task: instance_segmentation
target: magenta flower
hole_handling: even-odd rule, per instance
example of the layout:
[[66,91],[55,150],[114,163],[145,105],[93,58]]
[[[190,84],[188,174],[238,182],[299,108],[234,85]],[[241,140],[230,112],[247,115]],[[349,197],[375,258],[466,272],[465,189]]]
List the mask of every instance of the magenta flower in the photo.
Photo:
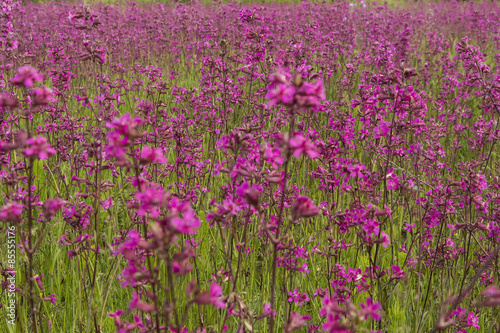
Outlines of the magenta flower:
[[324,91],[323,80],[319,80],[314,84],[306,82],[302,83],[295,97],[298,105],[304,107],[315,107],[319,105],[321,100],[325,100],[326,96]]
[[197,229],[200,227],[200,223],[199,219],[195,215],[194,210],[190,209],[184,211],[182,217],[176,217],[172,219],[171,224],[176,230],[178,233],[187,234],[193,234],[197,233]]
[[371,317],[375,320],[380,320],[382,317],[381,313],[376,312],[381,310],[381,306],[378,302],[374,303],[373,302],[371,298],[367,298],[366,300],[366,304],[360,303],[360,306],[362,310],[362,313],[366,321],[369,317]]
[[44,87],[40,88],[36,88],[32,90],[32,91],[34,95],[33,104],[36,105],[45,105],[52,101],[56,101],[56,99],[53,94],[53,92],[51,89],[44,86]]
[[320,154],[317,150],[315,146],[306,138],[301,134],[297,134],[289,140],[289,147],[293,150],[293,154],[296,158],[300,158],[303,153],[307,154],[312,160],[320,156]]
[[47,139],[44,137],[34,137],[36,138],[31,138],[26,141],[26,144],[29,146],[22,152],[27,156],[33,158],[37,157],[42,160],[46,159],[57,153],[54,148],[47,144]]
[[54,303],[58,300],[57,299],[54,295],[56,294],[52,293],[50,297],[43,298],[44,301],[49,301],[53,304],[56,304]]
[[319,208],[315,206],[314,202],[309,198],[304,196],[298,196],[294,204],[292,209],[294,217],[297,218],[306,217],[312,217],[318,215],[320,211]]
[[17,99],[14,98],[7,94],[0,94],[0,106],[3,107],[14,107],[18,105],[18,103]]
[[267,163],[271,164],[274,169],[278,169],[278,165],[282,165],[284,162],[280,149],[268,147],[265,151],[264,153],[264,157]]
[[161,188],[154,187],[150,187],[140,192],[135,194],[135,198],[141,203],[139,209],[136,213],[140,216],[145,216],[148,212],[150,215],[150,217],[154,218],[158,217],[160,212],[159,209],[166,201],[166,196],[164,192]]
[[43,79],[43,75],[39,73],[36,69],[30,66],[24,66],[17,69],[17,75],[10,80],[10,83],[16,86],[28,88],[33,86],[34,82],[41,82]]
[[393,169],[391,169],[389,173],[386,175],[386,179],[387,189],[392,190],[397,190],[399,185],[398,177],[393,171]]
[[479,322],[479,318],[476,316],[475,316],[474,312],[470,312],[467,318],[467,326],[470,327],[472,326],[473,327],[477,329],[480,329]]
[[223,296],[222,287],[216,283],[212,283],[211,285],[210,292],[211,302],[214,307],[219,308],[225,308],[226,304],[223,300]]
[[367,220],[362,226],[363,230],[365,231],[367,236],[378,235],[380,229],[379,228],[379,223],[376,221],[372,219],[367,219]]
[[144,146],[141,152],[141,163],[146,164],[164,164],[168,161],[167,160],[164,156],[162,150],[159,148],[151,148],[148,146]]
[[23,205],[16,202],[11,202],[2,207],[0,207],[0,221],[7,222],[19,222],[21,219],[21,215],[24,207]]
[[140,299],[139,294],[134,292],[133,294],[132,292],[132,300],[129,304],[129,309],[132,310],[137,309],[143,312],[152,313],[150,312],[155,312],[155,307],[141,300]]
[[350,171],[350,178],[359,177],[359,178],[363,178],[363,174],[362,171],[366,169],[364,165],[359,164],[355,165],[351,165],[346,168]]
[[[265,303],[264,305],[264,309],[265,315],[266,313],[269,317],[271,314],[271,304],[269,303]],[[273,316],[275,316],[277,312],[274,309],[273,314]]]
[[259,203],[260,192],[258,188],[254,183],[251,187],[245,180],[238,188],[236,192],[239,196],[243,198],[247,203],[255,207],[256,207],[260,204]]
[[120,318],[123,312],[123,310],[119,310],[114,313],[108,313],[107,315],[112,318],[114,318],[114,323],[116,327],[117,328],[118,328],[122,327],[122,323],[123,324]]
[[290,316],[289,322],[286,326],[286,332],[292,332],[298,330],[300,330],[306,323],[308,321],[311,319],[309,315],[301,315],[295,312],[292,312]]
[[271,84],[268,88],[268,92],[265,97],[270,100],[268,105],[271,106],[276,104],[280,104],[289,105],[293,103],[296,91],[295,87],[291,85],[284,83],[280,83],[276,84]]
[[405,275],[405,274],[401,269],[399,266],[394,265],[392,266],[391,267],[392,273],[391,278],[394,279],[403,279]]
[[50,198],[43,204],[44,212],[45,217],[49,219],[50,217],[54,216],[61,207],[63,207],[66,202],[63,200],[59,198]]

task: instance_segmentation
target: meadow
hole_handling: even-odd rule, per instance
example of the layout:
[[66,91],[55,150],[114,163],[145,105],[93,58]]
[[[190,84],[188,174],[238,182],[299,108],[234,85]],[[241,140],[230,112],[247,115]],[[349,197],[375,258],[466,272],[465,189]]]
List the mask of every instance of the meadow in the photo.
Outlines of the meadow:
[[500,332],[500,144],[500,6],[494,2],[410,2],[400,5],[370,2],[232,3],[143,3],[127,2],[86,4],[78,2],[24,3],[0,0],[0,280],[0,332],[156,332]]

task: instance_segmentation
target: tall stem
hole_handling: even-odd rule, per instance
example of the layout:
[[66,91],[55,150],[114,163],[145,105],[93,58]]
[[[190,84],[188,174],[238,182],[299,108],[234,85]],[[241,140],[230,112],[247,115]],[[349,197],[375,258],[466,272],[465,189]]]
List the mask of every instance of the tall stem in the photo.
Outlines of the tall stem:
[[[277,266],[276,266],[278,247],[279,241],[274,242],[273,255],[272,269],[271,292],[271,314],[269,324],[269,332],[272,333],[274,332],[274,317],[273,313],[275,306],[276,277],[276,272]],[[284,173],[281,191],[281,196],[279,212],[278,220],[278,224],[275,233],[275,238],[277,238],[282,221],[284,206],[285,195],[287,179],[288,174],[287,174],[289,162],[291,154],[287,144],[285,156],[284,167]],[[291,111],[291,123],[289,129],[289,139],[293,132],[295,121],[294,108]]]

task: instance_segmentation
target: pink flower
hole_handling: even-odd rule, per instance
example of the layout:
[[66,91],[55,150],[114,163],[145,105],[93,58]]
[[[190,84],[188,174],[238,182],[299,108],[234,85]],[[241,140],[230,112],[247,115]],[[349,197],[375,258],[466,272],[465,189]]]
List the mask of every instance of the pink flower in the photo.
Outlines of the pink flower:
[[123,312],[122,310],[119,310],[114,313],[108,313],[107,315],[110,317],[114,318],[114,323],[116,327],[116,328],[120,328],[122,326],[122,322],[120,318]]
[[467,319],[467,326],[469,327],[471,326],[477,329],[480,329],[479,322],[479,318],[476,316],[475,316],[474,312],[470,312]]
[[280,83],[276,84],[272,83],[268,88],[268,92],[265,97],[270,100],[269,105],[270,106],[277,104],[281,104],[288,105],[292,104],[296,91],[295,87],[291,85],[284,83]]
[[301,315],[295,312],[292,312],[290,316],[289,322],[286,326],[286,332],[292,332],[300,329],[305,325],[308,320],[310,320],[310,316],[308,315]]
[[122,135],[127,138],[132,135],[136,135],[138,127],[145,121],[140,118],[135,118],[131,119],[130,115],[131,114],[127,113],[120,118],[116,118],[110,123],[106,123],[106,127],[115,130],[118,134]]
[[164,192],[161,188],[153,187],[149,187],[141,192],[135,194],[136,199],[141,202],[139,209],[136,213],[140,216],[145,216],[148,212],[150,215],[150,217],[154,218],[158,217],[160,212],[159,209],[166,201],[166,196]]
[[223,296],[222,287],[216,283],[212,283],[211,285],[210,292],[210,296],[212,300],[211,302],[214,307],[219,308],[225,308],[226,306],[225,302],[222,300]]
[[132,295],[133,299],[132,300],[129,304],[129,309],[132,310],[137,309],[143,312],[155,312],[155,308],[154,306],[140,300],[139,295],[139,294],[134,292]]
[[178,233],[189,234],[195,234],[200,226],[200,220],[195,216],[195,212],[191,209],[187,209],[183,214],[182,218],[180,217],[176,217],[172,219],[171,224],[176,230]]
[[194,300],[196,303],[204,305],[211,304],[215,307],[221,309],[226,307],[226,305],[223,298],[222,287],[216,283],[211,283],[210,293],[205,292],[199,296]]
[[59,198],[49,198],[43,205],[45,217],[49,219],[51,217],[55,215],[60,208],[64,206],[65,202],[65,201]]
[[357,177],[362,178],[363,176],[362,170],[364,170],[366,169],[364,165],[358,164],[360,165],[351,165],[346,168],[350,171],[350,178]]
[[27,156],[32,158],[36,156],[40,159],[43,160],[48,158],[56,153],[55,149],[48,144],[47,143],[47,139],[44,137],[34,137],[36,138],[31,138],[26,141],[26,143],[29,147],[22,152]]
[[168,161],[167,160],[164,156],[162,150],[159,148],[151,148],[148,146],[144,146],[141,152],[141,163],[146,164],[164,164]]
[[399,266],[394,265],[392,266],[391,267],[392,273],[391,278],[394,279],[403,279],[405,275],[405,274],[401,269]]
[[315,107],[319,105],[321,100],[325,100],[326,97],[322,80],[319,80],[314,84],[306,82],[302,83],[295,97],[299,106],[306,107]]
[[36,88],[32,90],[34,97],[33,104],[36,105],[45,105],[52,101],[56,101],[56,99],[53,94],[53,92],[51,89],[44,86],[44,87],[40,88]]
[[17,99],[14,98],[9,96],[8,94],[0,94],[0,106],[3,107],[14,107],[18,105]]
[[317,150],[315,146],[309,140],[299,133],[297,134],[289,140],[289,147],[293,150],[293,154],[296,158],[300,158],[303,153],[307,154],[312,160],[320,156],[320,154]]
[[376,312],[381,310],[381,306],[378,302],[374,303],[373,302],[371,298],[367,298],[366,300],[366,304],[361,303],[360,306],[362,310],[362,313],[366,321],[369,317],[371,317],[375,320],[380,320],[382,317],[381,313]]
[[379,228],[379,224],[377,221],[370,219],[368,219],[363,225],[362,227],[364,231],[365,231],[367,236],[378,235],[380,229]]
[[255,207],[259,206],[259,200],[260,192],[257,186],[254,183],[251,187],[245,180],[238,188],[236,192],[239,196],[243,198],[247,203]]
[[311,217],[315,216],[319,214],[319,208],[315,206],[314,202],[309,198],[304,196],[298,196],[293,206],[292,210],[295,218],[307,217]]
[[2,207],[0,207],[0,221],[7,222],[19,222],[21,219],[21,214],[23,210],[24,206],[21,204],[15,202],[11,202]]
[[278,165],[282,165],[284,162],[281,152],[278,148],[275,148],[267,147],[264,153],[264,157],[267,163],[271,164],[272,165],[274,169],[278,169]]
[[16,76],[10,80],[11,84],[22,87],[28,88],[33,86],[34,82],[41,82],[43,79],[43,75],[39,73],[36,69],[30,66],[24,66],[19,68],[18,68]]
[[[269,303],[265,303],[264,306],[264,311],[269,317],[271,314],[271,304]],[[273,311],[273,316],[276,315],[276,311]]]
[[392,190],[397,190],[397,189],[399,185],[398,177],[393,171],[393,169],[391,169],[389,173],[386,175],[386,179],[387,189]]
[[54,295],[56,294],[52,293],[50,297],[43,298],[44,301],[49,301],[53,304],[56,304],[54,303],[58,300],[57,299]]

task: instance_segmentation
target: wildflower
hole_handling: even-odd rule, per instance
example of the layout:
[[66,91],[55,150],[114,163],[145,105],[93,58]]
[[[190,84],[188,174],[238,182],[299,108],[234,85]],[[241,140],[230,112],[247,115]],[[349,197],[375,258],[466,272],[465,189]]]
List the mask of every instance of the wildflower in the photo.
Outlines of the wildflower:
[[467,318],[467,326],[469,327],[471,326],[477,329],[480,329],[479,322],[479,318],[476,316],[475,316],[474,312],[470,312]]
[[48,144],[47,143],[47,139],[44,137],[34,137],[36,138],[31,138],[26,141],[26,143],[29,147],[22,152],[27,156],[33,158],[36,156],[40,159],[43,160],[48,158],[56,153],[55,149]]
[[139,294],[134,292],[133,294],[132,292],[132,300],[129,304],[129,309],[132,310],[137,309],[143,312],[155,312],[155,307],[145,302],[140,300],[139,295]]
[[185,234],[195,234],[200,226],[200,222],[198,218],[195,214],[194,210],[190,209],[186,209],[183,213],[182,219],[181,217],[176,217],[172,219],[171,224],[176,230],[177,232]]
[[44,87],[40,88],[36,88],[32,90],[34,97],[33,104],[36,105],[45,105],[52,101],[56,101],[56,99],[53,94],[53,92],[50,88]]
[[307,321],[311,319],[312,318],[308,315],[301,315],[295,312],[292,312],[290,316],[289,322],[286,326],[286,332],[292,332],[300,329],[305,325]]
[[236,193],[241,197],[249,204],[255,207],[258,207],[259,203],[259,199],[260,193],[257,186],[255,184],[251,186],[245,180],[238,188]]
[[42,280],[41,280],[44,275],[43,274],[39,276],[39,275],[33,277],[32,280],[36,282],[40,289],[42,290],[44,289],[43,285]]
[[362,313],[366,321],[369,317],[371,317],[375,320],[380,320],[382,317],[381,313],[376,312],[381,310],[381,306],[378,302],[374,303],[373,302],[371,298],[367,298],[366,300],[366,304],[361,303],[360,306],[362,310]]
[[296,134],[294,137],[290,138],[289,143],[290,148],[293,150],[293,154],[296,158],[300,158],[303,153],[307,154],[312,160],[320,156],[320,154],[317,150],[315,146],[306,138],[301,134]]
[[45,202],[43,206],[44,210],[44,216],[48,219],[56,214],[59,209],[65,204],[65,201],[61,199],[57,198],[50,198]]
[[[269,317],[271,314],[271,304],[269,303],[265,303],[264,306],[264,311]],[[273,316],[277,315],[276,314],[276,312],[274,309],[273,311]]]
[[351,165],[347,167],[350,173],[349,177],[352,178],[357,177],[362,178],[363,176],[363,175],[362,171],[366,169],[364,165],[358,164],[354,165]]
[[215,307],[221,309],[226,307],[226,304],[223,299],[222,287],[216,283],[211,283],[210,293],[205,293],[196,298],[195,301],[196,302],[200,304],[211,304]]
[[150,187],[140,192],[135,194],[135,198],[141,202],[139,209],[136,213],[140,216],[145,216],[148,212],[150,215],[150,217],[154,218],[158,217],[160,213],[159,209],[165,202],[166,196],[164,192],[161,188],[154,187]]
[[0,107],[14,107],[18,105],[17,99],[13,98],[6,94],[0,94]]
[[144,146],[141,152],[141,163],[146,164],[164,164],[168,161],[167,160],[163,155],[162,150],[158,148],[151,148],[148,146]]
[[323,80],[319,80],[314,84],[306,82],[303,82],[298,91],[295,97],[299,106],[306,107],[315,107],[319,105],[321,100],[325,100],[326,96],[324,91]]
[[56,304],[54,303],[58,300],[57,299],[54,295],[56,294],[52,293],[50,297],[43,298],[44,301],[49,301],[53,304]]
[[294,204],[292,209],[294,217],[296,218],[307,217],[311,217],[315,216],[319,214],[319,208],[315,206],[314,202],[309,198],[304,196],[298,196]]
[[379,225],[377,221],[371,219],[367,219],[367,220],[363,225],[362,227],[364,231],[365,231],[367,236],[369,236],[374,235],[372,234],[378,235],[379,231],[380,230],[378,225]]
[[275,85],[272,84],[268,89],[268,92],[265,97],[270,100],[268,105],[271,106],[277,104],[291,105],[293,101],[295,96],[296,90],[294,86],[283,83],[279,83]]
[[394,279],[403,279],[405,275],[405,274],[401,269],[399,266],[394,265],[392,266],[391,267],[392,273],[391,278]]
[[17,69],[17,75],[10,80],[11,84],[16,86],[28,88],[33,86],[34,82],[41,82],[43,79],[43,75],[39,73],[36,69],[30,66],[24,66]]
[[15,202],[11,202],[2,207],[0,207],[0,221],[7,222],[20,222],[21,218],[21,214],[23,210],[24,206],[21,204]]

